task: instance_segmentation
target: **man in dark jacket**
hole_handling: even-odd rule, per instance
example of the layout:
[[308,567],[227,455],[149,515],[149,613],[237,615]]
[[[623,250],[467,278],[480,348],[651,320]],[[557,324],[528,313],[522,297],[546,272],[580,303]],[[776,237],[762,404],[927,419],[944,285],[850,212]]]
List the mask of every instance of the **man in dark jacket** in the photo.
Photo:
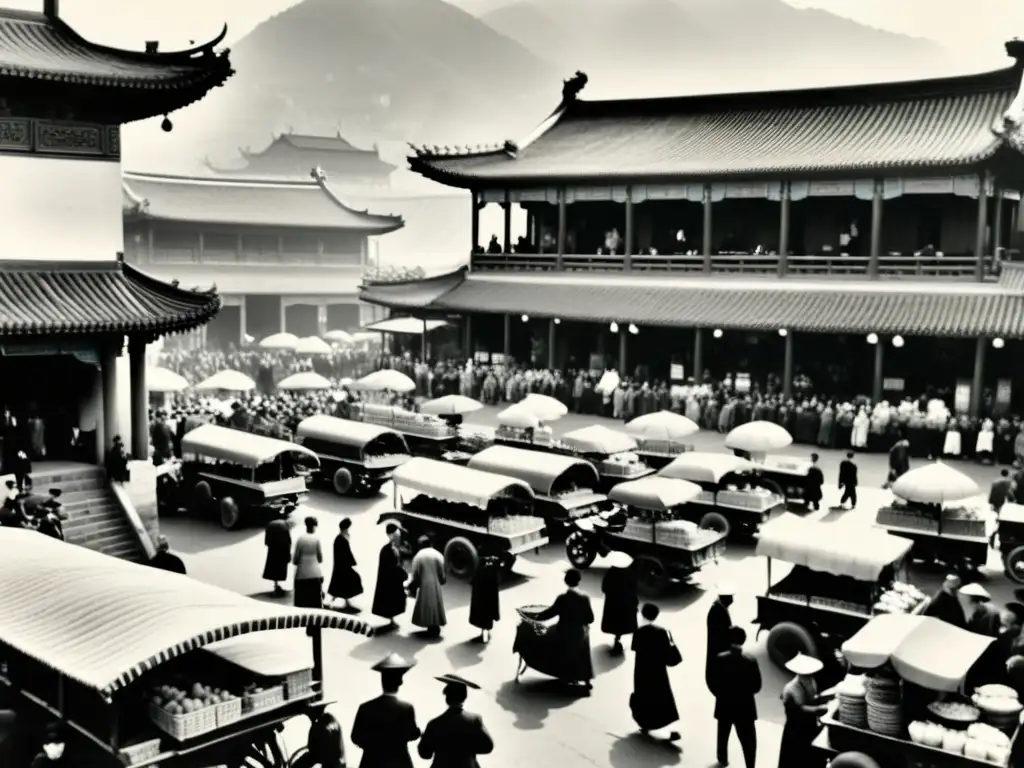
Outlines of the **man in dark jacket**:
[[1014,481],[1011,479],[1009,469],[1005,468],[1001,470],[1000,477],[992,483],[988,501],[993,510],[997,513],[1010,498],[1013,490]]
[[287,578],[292,555],[292,543],[291,534],[287,521],[282,518],[276,517],[269,522],[265,530],[264,542],[266,550],[265,566],[263,572],[263,578],[274,583],[273,592],[274,596],[283,596],[285,592],[281,585]]
[[167,421],[167,417],[165,411],[159,410],[155,413],[150,429],[150,437],[153,448],[153,464],[159,466],[174,458],[174,441],[175,437]]
[[728,631],[730,648],[717,656],[712,675],[712,691],[716,700],[714,715],[717,721],[717,757],[719,765],[728,766],[728,744],[731,733],[734,728],[744,756],[746,768],[755,768],[757,742],[755,725],[758,716],[755,696],[762,688],[762,680],[758,664],[755,658],[742,649],[748,635],[741,627],[731,627]]
[[494,743],[479,715],[465,712],[463,708],[470,688],[479,690],[479,686],[455,674],[449,674],[436,677],[438,681],[445,683],[444,694],[448,710],[428,723],[418,744],[418,753],[423,759],[432,760],[432,768],[480,768],[476,756],[492,753]]
[[957,574],[948,574],[945,579],[941,588],[932,598],[925,611],[925,615],[939,619],[962,629],[966,629],[967,619],[958,598],[958,594],[963,582]]
[[901,439],[894,444],[889,453],[889,473],[888,486],[908,471],[910,466],[910,445],[909,441],[905,439]]
[[729,586],[719,586],[719,593],[709,610],[707,616],[707,648],[705,672],[706,683],[710,689],[712,685],[712,675],[714,662],[719,654],[729,649],[729,630],[733,625],[729,610],[734,598],[734,590]]
[[381,674],[382,695],[359,705],[351,733],[352,742],[363,751],[360,768],[412,768],[413,764],[408,751],[408,744],[419,739],[421,734],[417,725],[413,706],[397,697],[405,673],[416,664],[393,653],[372,667]]
[[156,568],[175,573],[186,575],[186,568],[181,558],[170,552],[169,543],[166,537],[161,535],[157,538],[156,547],[157,551],[153,558],[149,561],[149,565]]
[[810,457],[812,465],[808,468],[805,498],[809,510],[814,511],[820,510],[820,504],[823,497],[822,489],[824,485],[825,481],[823,473],[818,465],[819,457],[818,453],[812,453]]
[[844,507],[849,500],[851,510],[855,509],[857,505],[858,468],[854,460],[855,454],[853,451],[849,451],[839,467],[838,486],[843,491],[840,503],[840,507]]

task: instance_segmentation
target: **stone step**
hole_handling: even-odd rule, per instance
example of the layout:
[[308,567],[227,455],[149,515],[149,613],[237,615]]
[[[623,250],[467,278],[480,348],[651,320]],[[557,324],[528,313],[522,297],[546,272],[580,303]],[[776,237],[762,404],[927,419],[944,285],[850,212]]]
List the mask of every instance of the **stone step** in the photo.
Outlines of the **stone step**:
[[66,521],[63,526],[65,538],[69,540],[73,539],[76,543],[90,540],[98,535],[113,532],[133,531],[129,524],[119,516],[112,515],[87,521],[76,522],[73,526],[68,524],[72,521]]
[[35,485],[43,481],[53,483],[71,483],[92,480],[103,482],[106,476],[105,470],[98,467],[84,467],[76,469],[49,471],[45,470],[33,472],[32,477]]
[[108,553],[115,549],[140,547],[132,534],[129,530],[123,528],[97,532],[89,537],[83,538],[67,539],[72,543],[97,551]]
[[107,495],[98,495],[89,499],[85,499],[68,504],[62,504],[63,511],[72,519],[81,515],[89,513],[96,510],[109,508],[120,509],[119,505]]
[[104,479],[93,480],[89,479],[66,482],[48,482],[39,480],[33,476],[33,491],[37,494],[46,496],[51,488],[58,488],[62,491],[61,499],[83,493],[93,493],[106,491],[108,487]]

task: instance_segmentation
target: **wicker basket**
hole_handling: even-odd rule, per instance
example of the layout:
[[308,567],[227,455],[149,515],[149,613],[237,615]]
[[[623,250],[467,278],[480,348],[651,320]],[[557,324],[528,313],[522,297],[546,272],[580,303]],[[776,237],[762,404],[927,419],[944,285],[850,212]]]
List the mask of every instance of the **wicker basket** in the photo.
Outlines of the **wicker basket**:
[[516,609],[517,613],[523,622],[530,625],[539,634],[544,635],[548,630],[548,626],[543,622],[537,619],[535,615],[545,610],[548,606],[540,605],[527,605]]
[[120,749],[120,755],[126,760],[128,765],[134,765],[154,758],[160,754],[160,748],[161,740],[157,738],[124,747]]
[[249,714],[275,708],[281,706],[285,700],[284,685],[278,685],[256,693],[248,693],[243,696],[243,712]]
[[289,700],[300,698],[309,694],[312,688],[313,676],[313,669],[306,669],[301,671],[293,672],[287,676],[284,685],[285,697]]
[[207,707],[179,715],[169,713],[161,707],[150,705],[150,717],[156,726],[178,741],[185,741],[214,730],[218,727],[216,713],[216,707]]
[[242,698],[238,697],[219,703],[215,705],[217,727],[220,728],[233,723],[241,719],[242,711]]

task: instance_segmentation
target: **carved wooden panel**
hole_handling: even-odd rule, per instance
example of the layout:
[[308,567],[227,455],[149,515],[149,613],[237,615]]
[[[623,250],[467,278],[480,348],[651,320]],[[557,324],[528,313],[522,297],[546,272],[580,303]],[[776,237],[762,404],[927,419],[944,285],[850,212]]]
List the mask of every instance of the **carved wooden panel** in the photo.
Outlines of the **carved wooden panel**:
[[70,123],[43,121],[35,121],[35,146],[37,152],[45,154],[72,154],[96,156],[103,156],[103,133],[100,126],[84,125]]
[[0,119],[0,151],[32,151],[32,140],[31,121],[23,118],[5,118]]

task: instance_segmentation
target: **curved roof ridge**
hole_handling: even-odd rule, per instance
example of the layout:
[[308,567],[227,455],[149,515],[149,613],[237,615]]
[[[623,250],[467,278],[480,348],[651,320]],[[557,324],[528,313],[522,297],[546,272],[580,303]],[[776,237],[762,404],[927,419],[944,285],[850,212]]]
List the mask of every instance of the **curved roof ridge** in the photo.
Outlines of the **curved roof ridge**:
[[[142,62],[160,64],[183,63],[194,63],[197,56],[213,56],[215,46],[219,45],[226,37],[228,30],[228,25],[224,24],[220,33],[208,42],[192,48],[175,51],[160,52],[134,51],[96,43],[89,40],[76,31],[60,17],[52,18],[40,14],[43,20],[52,25],[68,36],[75,42],[99,52],[117,55],[117,56]],[[226,57],[222,53],[218,58]]]
[[236,177],[214,176],[200,176],[130,171],[125,170],[122,176],[126,180],[130,177],[138,180],[158,183],[163,182],[174,184],[195,184],[213,186],[237,186],[263,188],[267,187],[302,188],[314,189],[318,186],[314,181],[291,178],[265,178],[249,176]]
[[382,214],[370,213],[368,209],[360,211],[346,204],[329,185],[327,176],[320,167],[315,167],[310,171],[310,176],[323,192],[341,209],[351,214],[372,219],[377,219],[384,227],[391,226],[376,234],[381,234],[399,229],[405,225],[405,221],[401,215],[393,214]]

